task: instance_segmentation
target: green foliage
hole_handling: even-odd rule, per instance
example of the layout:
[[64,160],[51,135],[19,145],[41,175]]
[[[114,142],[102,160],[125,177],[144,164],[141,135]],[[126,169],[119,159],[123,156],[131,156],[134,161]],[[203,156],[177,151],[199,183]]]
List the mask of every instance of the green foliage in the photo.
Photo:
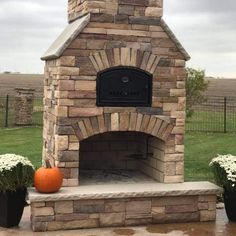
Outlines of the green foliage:
[[[229,185],[229,181],[227,179],[227,174],[224,169],[221,168],[220,165],[215,163],[211,168],[214,175],[215,181],[219,186],[224,187],[222,186],[227,186]],[[230,185],[229,188],[231,187]]]
[[186,83],[186,111],[187,117],[191,117],[193,115],[194,111],[192,108],[193,106],[197,104],[201,104],[202,102],[206,101],[206,97],[203,94],[203,92],[207,90],[208,86],[208,82],[207,82],[204,80],[205,76],[205,71],[203,70],[198,70],[191,68],[187,68],[187,73],[188,75]]
[[6,154],[4,155],[0,155],[0,192],[11,191],[15,191],[18,189],[23,189],[28,187],[32,185],[33,181],[34,172],[34,168],[31,162],[25,157],[13,154]]

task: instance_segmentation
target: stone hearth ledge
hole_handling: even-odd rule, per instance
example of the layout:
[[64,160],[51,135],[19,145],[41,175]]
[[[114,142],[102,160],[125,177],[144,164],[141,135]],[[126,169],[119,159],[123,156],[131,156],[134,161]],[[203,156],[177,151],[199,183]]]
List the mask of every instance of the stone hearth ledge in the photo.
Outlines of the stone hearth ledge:
[[214,195],[222,193],[222,188],[219,187],[209,182],[187,182],[183,183],[174,184],[152,183],[128,184],[121,184],[93,185],[74,187],[63,187],[59,192],[52,194],[42,194],[38,192],[33,188],[28,189],[30,194],[28,195],[30,202],[53,201],[73,200],[104,199],[110,198],[108,199],[131,198],[153,197],[176,196],[183,196],[206,195]]

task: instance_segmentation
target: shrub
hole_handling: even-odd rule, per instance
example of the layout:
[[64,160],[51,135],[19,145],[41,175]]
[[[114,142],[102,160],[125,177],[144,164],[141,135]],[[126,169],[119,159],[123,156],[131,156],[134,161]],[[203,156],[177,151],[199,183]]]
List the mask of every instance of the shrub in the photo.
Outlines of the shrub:
[[203,94],[203,92],[207,90],[208,86],[208,82],[207,82],[204,80],[205,76],[205,71],[203,70],[198,70],[191,68],[187,68],[187,73],[188,75],[186,83],[186,111],[187,117],[191,117],[193,114],[194,113],[193,106],[199,104],[206,101],[206,97]]

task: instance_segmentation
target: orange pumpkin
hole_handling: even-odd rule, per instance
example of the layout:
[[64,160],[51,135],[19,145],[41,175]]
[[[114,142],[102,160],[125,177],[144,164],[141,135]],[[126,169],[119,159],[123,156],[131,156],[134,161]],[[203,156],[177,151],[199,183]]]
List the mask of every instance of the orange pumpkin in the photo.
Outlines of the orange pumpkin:
[[63,176],[59,168],[57,167],[53,167],[53,169],[47,160],[46,161],[46,166],[48,167],[42,167],[38,169],[35,173],[34,178],[34,185],[38,192],[45,193],[53,193],[57,192],[61,188],[63,179]]

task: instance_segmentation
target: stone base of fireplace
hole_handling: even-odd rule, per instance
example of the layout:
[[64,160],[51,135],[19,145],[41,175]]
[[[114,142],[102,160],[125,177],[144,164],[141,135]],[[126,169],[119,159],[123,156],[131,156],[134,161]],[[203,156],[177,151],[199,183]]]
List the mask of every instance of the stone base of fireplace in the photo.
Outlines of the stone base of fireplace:
[[119,226],[143,225],[147,224],[160,223],[208,221],[214,221],[216,216],[216,195],[222,192],[220,188],[208,182],[188,182],[177,184],[167,184],[147,182],[145,183],[127,183],[91,185],[76,187],[70,187],[62,188],[58,193],[52,194],[41,194],[32,189],[29,190],[29,199],[31,203],[31,221],[33,231],[50,231],[57,230]]

